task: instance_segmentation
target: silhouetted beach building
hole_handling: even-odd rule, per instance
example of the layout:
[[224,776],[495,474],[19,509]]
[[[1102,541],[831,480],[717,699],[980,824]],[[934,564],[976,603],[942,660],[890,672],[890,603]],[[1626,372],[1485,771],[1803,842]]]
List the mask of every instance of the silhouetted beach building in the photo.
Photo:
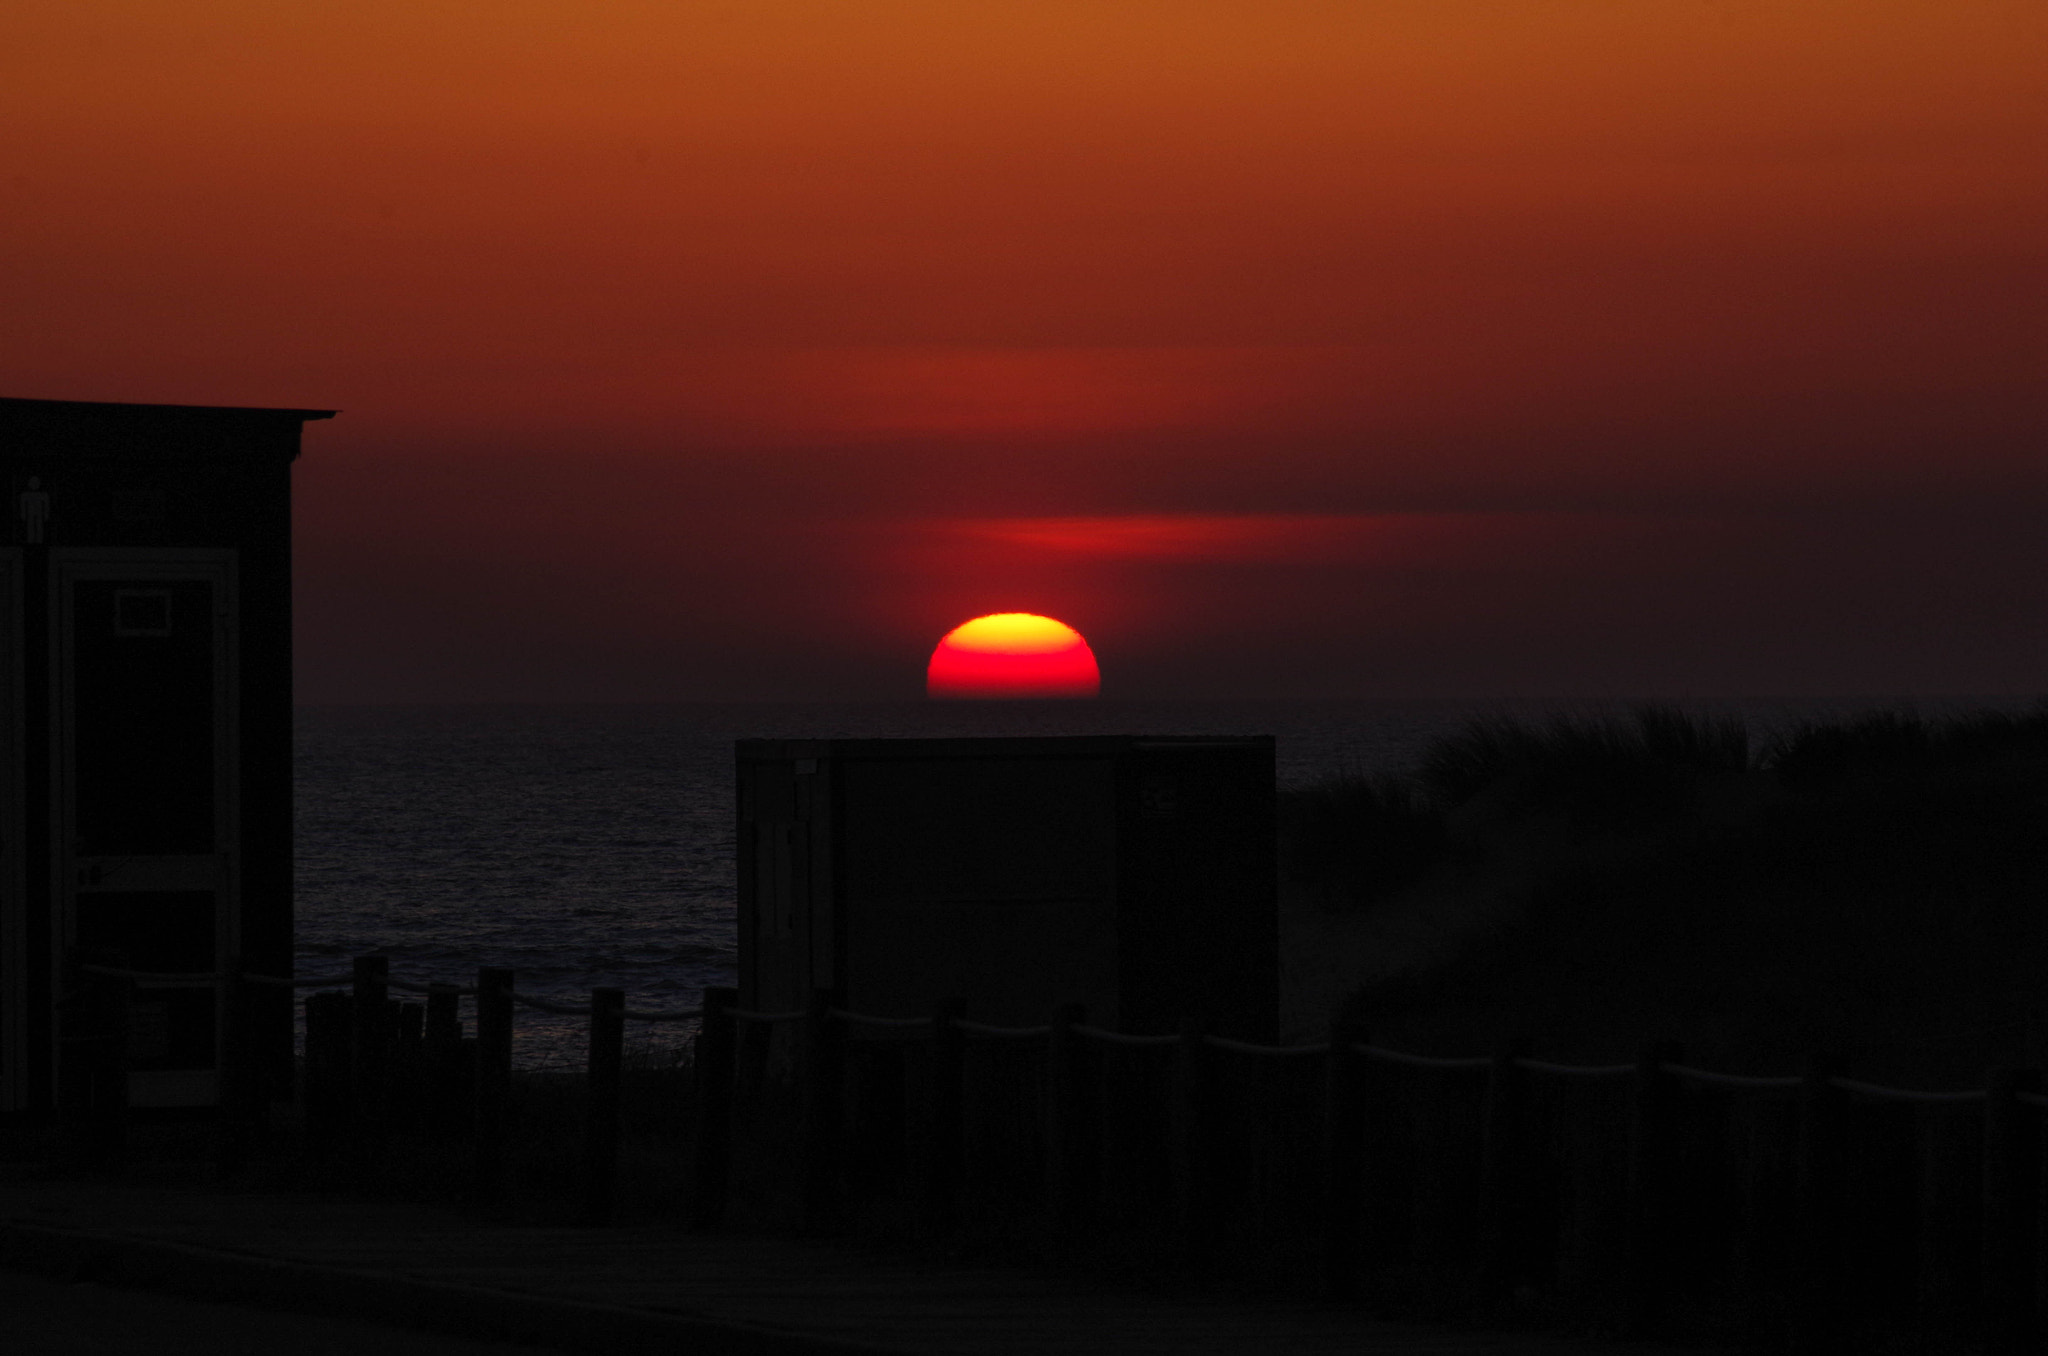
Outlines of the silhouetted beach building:
[[[222,1097],[224,989],[208,977],[235,963],[262,974],[289,975],[292,952],[290,549],[290,472],[305,421],[331,417],[332,411],[0,399],[0,464],[8,490],[0,542],[0,988],[0,1111],[33,1115],[107,1093],[108,1064],[132,1106],[208,1107]],[[289,1072],[291,991],[274,987],[253,994],[249,1031],[256,1067]],[[92,984],[86,965],[188,977],[140,983],[126,1002],[125,1030],[111,1048],[82,994]]]
[[1042,1024],[1059,1003],[1082,1003],[1092,1024],[1141,1033],[1171,1032],[1189,1021],[1238,1039],[1271,1039],[1278,1019],[1273,739],[1117,737],[742,741],[738,743],[741,1005],[754,1010],[791,1010],[829,989],[851,1010],[879,1016],[922,1016],[955,999],[969,1020],[1006,1025]]

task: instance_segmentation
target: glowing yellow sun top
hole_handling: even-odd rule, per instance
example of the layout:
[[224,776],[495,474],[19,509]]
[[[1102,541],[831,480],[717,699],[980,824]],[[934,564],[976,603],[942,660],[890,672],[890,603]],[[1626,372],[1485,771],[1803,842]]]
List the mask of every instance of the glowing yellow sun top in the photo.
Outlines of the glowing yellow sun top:
[[947,634],[940,645],[957,650],[1011,655],[1051,653],[1085,645],[1085,641],[1076,630],[1054,619],[1030,613],[1002,613],[983,616],[964,623]]

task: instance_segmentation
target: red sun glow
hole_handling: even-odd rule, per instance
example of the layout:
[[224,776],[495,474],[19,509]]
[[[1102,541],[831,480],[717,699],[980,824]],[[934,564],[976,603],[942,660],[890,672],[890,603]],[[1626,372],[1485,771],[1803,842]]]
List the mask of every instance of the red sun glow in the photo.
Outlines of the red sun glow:
[[1092,698],[1099,692],[1099,670],[1094,654],[1080,633],[1055,619],[1028,613],[1002,613],[977,617],[953,629],[937,644],[926,671],[928,696],[947,699]]

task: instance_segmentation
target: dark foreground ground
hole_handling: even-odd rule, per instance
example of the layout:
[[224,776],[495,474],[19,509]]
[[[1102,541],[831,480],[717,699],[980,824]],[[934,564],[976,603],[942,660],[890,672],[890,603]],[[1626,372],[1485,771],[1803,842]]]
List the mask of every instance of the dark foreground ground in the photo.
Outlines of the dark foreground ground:
[[315,1317],[239,1304],[220,1303],[0,1270],[0,1313],[5,1313],[7,1350],[14,1356],[94,1356],[146,1350],[157,1356],[235,1356],[289,1352],[297,1356],[356,1356],[373,1351],[382,1356],[533,1356],[537,1348],[448,1336],[334,1316]]
[[1246,1356],[1270,1352],[1367,1356],[1651,1356],[1674,1349],[1377,1321],[1345,1307],[1304,1302],[1255,1302],[1195,1293],[1138,1293],[1053,1273],[964,1265],[788,1239],[691,1233],[675,1226],[580,1228],[499,1225],[416,1204],[14,1173],[0,1184],[0,1292],[9,1314],[8,1353],[239,1351],[477,1353],[523,1348],[585,1353],[689,1352],[710,1356],[878,1356],[882,1353]]

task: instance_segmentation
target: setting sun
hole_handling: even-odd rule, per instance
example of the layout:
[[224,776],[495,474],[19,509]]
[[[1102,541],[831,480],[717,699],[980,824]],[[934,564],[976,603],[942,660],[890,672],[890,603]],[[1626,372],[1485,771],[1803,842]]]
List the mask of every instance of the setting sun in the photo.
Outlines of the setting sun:
[[1080,632],[1052,618],[1026,613],[999,613],[975,618],[951,630],[937,645],[928,664],[927,689],[930,697],[949,699],[1082,698],[1098,695],[1100,674],[1094,654]]

